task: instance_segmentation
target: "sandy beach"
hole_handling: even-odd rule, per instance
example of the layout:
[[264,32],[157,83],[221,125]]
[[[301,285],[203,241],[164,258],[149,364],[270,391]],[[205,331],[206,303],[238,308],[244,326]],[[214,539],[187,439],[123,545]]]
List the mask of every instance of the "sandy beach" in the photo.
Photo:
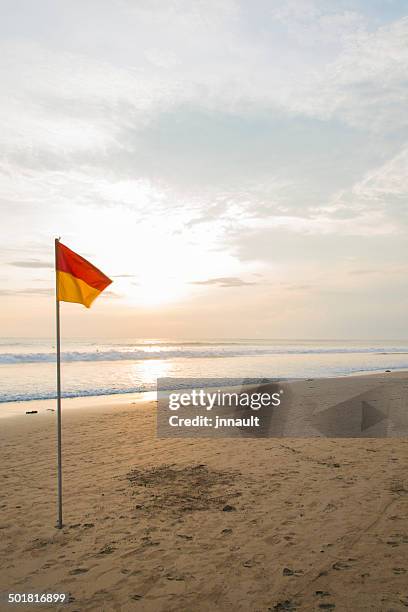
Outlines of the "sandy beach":
[[[64,529],[55,530],[56,512],[55,412],[51,401],[18,403],[11,415],[1,419],[1,555],[0,592],[69,592],[70,603],[57,607],[38,606],[34,609],[125,611],[250,611],[287,610],[396,611],[408,609],[408,440],[404,438],[364,438],[156,439],[155,402],[149,396],[144,400],[128,395],[63,401]],[[378,394],[378,403],[392,400],[400,413],[406,409],[407,372],[295,383],[294,396],[300,409],[303,402],[338,402],[373,389],[386,388],[388,393]],[[24,411],[36,409],[39,413],[26,415]],[[11,609],[2,601],[0,609]]]

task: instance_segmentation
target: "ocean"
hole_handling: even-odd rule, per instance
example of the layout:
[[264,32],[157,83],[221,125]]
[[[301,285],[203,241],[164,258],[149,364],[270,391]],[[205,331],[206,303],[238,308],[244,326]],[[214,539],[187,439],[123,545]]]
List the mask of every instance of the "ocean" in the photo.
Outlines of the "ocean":
[[[343,376],[364,372],[408,369],[408,341],[383,341],[251,340],[244,339],[224,340],[169,341],[165,340],[121,340],[107,341],[62,340],[62,388],[64,397],[75,397],[151,391],[156,389],[156,379],[160,377],[198,378],[279,378],[283,379]],[[11,402],[55,398],[55,345],[52,340],[40,339],[9,339],[0,340],[0,402]]]

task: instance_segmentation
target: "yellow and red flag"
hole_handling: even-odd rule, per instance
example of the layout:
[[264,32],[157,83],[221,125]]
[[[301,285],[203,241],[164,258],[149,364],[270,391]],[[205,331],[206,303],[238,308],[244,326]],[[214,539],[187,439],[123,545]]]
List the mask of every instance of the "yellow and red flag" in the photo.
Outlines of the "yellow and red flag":
[[57,286],[57,300],[60,301],[79,303],[89,308],[94,300],[112,281],[97,268],[85,259],[65,246],[61,242],[57,241],[56,246],[56,264]]

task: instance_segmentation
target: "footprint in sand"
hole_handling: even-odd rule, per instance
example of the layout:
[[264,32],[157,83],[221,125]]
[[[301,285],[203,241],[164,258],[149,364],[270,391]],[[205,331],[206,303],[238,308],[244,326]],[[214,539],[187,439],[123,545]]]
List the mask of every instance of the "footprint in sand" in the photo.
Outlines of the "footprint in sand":
[[268,608],[268,612],[283,612],[285,611],[290,612],[294,612],[299,609],[297,604],[296,603],[289,600],[285,600],[285,601],[277,603],[273,608]]
[[70,571],[69,574],[72,575],[77,575],[85,573],[89,571],[89,569],[87,568],[75,568],[75,569]]
[[98,553],[98,555],[105,555],[112,554],[116,549],[116,548],[109,544],[106,544],[105,546],[101,548],[101,549]]
[[285,576],[298,576],[302,574],[303,574],[303,570],[293,570],[290,568],[284,567],[282,573]]
[[166,579],[170,581],[184,581],[186,577],[182,574],[170,572],[168,572],[165,576]]
[[338,561],[332,565],[332,568],[335,570],[339,570],[348,569],[352,566],[348,563],[343,561]]
[[276,534],[276,535],[269,536],[263,539],[268,544],[275,544],[279,543],[281,539],[279,535]]

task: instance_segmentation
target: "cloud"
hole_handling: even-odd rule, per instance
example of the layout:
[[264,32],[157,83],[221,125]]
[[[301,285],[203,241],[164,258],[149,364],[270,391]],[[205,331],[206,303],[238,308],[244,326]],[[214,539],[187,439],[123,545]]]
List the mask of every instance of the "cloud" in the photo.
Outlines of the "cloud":
[[283,286],[284,289],[288,291],[301,292],[306,292],[311,290],[315,288],[315,286],[310,284],[295,283],[293,284],[287,284]]
[[321,72],[310,85],[304,96],[297,98],[290,107],[292,111],[319,117],[323,119],[337,118],[353,126],[372,132],[400,130],[408,127],[408,120],[405,110],[408,103],[408,89],[406,79],[408,56],[408,16],[383,26],[372,32],[361,31],[349,38],[345,47],[338,57]]
[[[0,289],[0,295],[5,296],[27,295],[42,296],[55,296],[55,289],[51,288],[27,287],[29,288],[17,289]],[[103,292],[103,296],[109,298],[118,298],[122,296],[112,291],[108,290]]]
[[[395,152],[395,139],[402,138],[407,100],[406,72],[408,19],[399,19],[390,24],[374,27],[359,4],[359,12],[345,10],[343,4],[317,1],[285,2],[278,6],[260,3],[248,10],[245,3],[232,1],[193,6],[181,1],[154,10],[149,4],[120,3],[114,13],[104,4],[92,26],[79,26],[73,45],[69,29],[77,26],[78,4],[74,2],[61,23],[58,14],[51,14],[61,28],[59,41],[51,30],[40,28],[40,15],[31,14],[34,30],[27,39],[7,37],[2,44],[2,82],[14,96],[3,99],[1,112],[7,118],[1,174],[3,207],[67,209],[73,203],[79,206],[125,206],[147,217],[154,212],[176,207],[185,211],[181,224],[188,228],[208,222],[223,229],[235,222],[237,212],[242,219],[278,217],[287,213],[309,215],[311,209],[331,201],[333,193],[352,189],[364,173]],[[103,45],[100,33],[111,20],[121,26],[122,38]],[[357,213],[339,208],[330,214],[331,226],[342,228],[347,224],[339,218]],[[369,221],[359,218],[357,225],[364,227]],[[168,33],[167,19],[174,25]],[[393,133],[390,143],[384,135]],[[400,136],[393,134],[398,124]],[[275,58],[285,57],[285,64]]]
[[8,266],[9,265],[22,268],[31,268],[35,269],[46,268],[54,268],[54,264],[50,263],[51,262],[46,262],[35,259],[30,259],[32,260],[24,260],[18,261],[8,262]]
[[[273,113],[282,116],[310,116],[325,120],[333,117],[368,130],[406,124],[403,112],[407,102],[406,73],[408,19],[404,18],[370,32],[371,23],[359,12],[343,10],[340,5],[317,2],[297,3],[287,2],[278,7],[257,3],[248,10],[244,2],[229,1],[193,5],[185,1],[156,6],[121,2],[112,11],[107,3],[97,14],[74,1],[64,14],[64,24],[58,15],[29,9],[27,20],[32,19],[33,30],[27,38],[7,36],[1,45],[2,65],[0,76],[4,88],[14,94],[2,98],[1,113],[9,119],[3,127],[2,143],[8,157],[30,165],[54,167],[79,161],[93,165],[96,160],[109,167],[115,153],[115,166],[133,153],[138,134],[164,114],[191,108],[213,115],[220,111],[236,117]],[[18,11],[10,10],[9,22],[18,21]],[[43,22],[50,22],[50,28],[42,27],[41,14]],[[143,162],[143,155],[137,155],[139,162]],[[83,15],[92,14],[88,22]]]
[[341,190],[332,197],[327,204],[321,208],[321,212],[331,218],[341,220],[353,219],[353,223],[357,228],[362,218],[375,219],[378,226],[382,228],[384,233],[395,234],[405,232],[408,222],[408,214],[406,203],[408,196],[408,147],[404,146],[399,153],[384,163],[368,171],[349,189]]
[[374,274],[378,274],[379,270],[369,269],[354,269],[356,270],[352,270],[348,273],[352,276],[366,276]]
[[218,278],[213,278],[201,281],[191,281],[190,284],[199,285],[214,285],[227,288],[245,286],[258,284],[257,283],[243,280],[239,278],[235,277],[220,277]]
[[40,295],[44,295],[48,296],[51,295],[55,295],[55,289],[53,288],[27,288],[25,289],[19,290],[18,293],[25,294]]
[[27,295],[46,296],[55,295],[55,289],[49,288],[27,288],[23,289],[0,289],[0,295],[4,296]]
[[[404,125],[407,100],[406,73],[408,18],[380,27],[360,8],[346,11],[343,3],[326,3],[319,0],[287,1],[278,5],[260,2],[248,9],[245,3],[232,0],[193,5],[180,0],[172,5],[120,2],[113,11],[104,3],[96,17],[90,7],[80,6],[81,16],[93,14],[93,21],[78,20],[79,3],[73,2],[62,18],[54,12],[28,11],[32,30],[27,38],[7,36],[2,44],[2,83],[14,96],[3,97],[1,113],[8,118],[3,136],[4,158],[4,201],[64,207],[71,201],[84,205],[139,207],[143,210],[174,205],[185,189],[192,213],[185,223],[198,224],[218,218],[232,201],[247,200],[247,214],[267,215],[274,211],[319,205],[336,190],[347,188],[391,146],[382,141],[370,145],[360,132],[388,132]],[[11,8],[8,20],[18,31],[19,13]],[[122,34],[119,41],[107,24],[116,23]],[[43,28],[47,15],[54,27]],[[347,133],[344,123],[354,128]],[[100,38],[103,30],[109,40]],[[335,139],[336,147],[327,146]]]
[[[47,3],[34,6],[26,2],[24,20],[11,1],[2,28],[0,79],[7,94],[0,100],[0,115],[5,118],[0,159],[0,205],[2,213],[2,246],[19,247],[6,255],[11,265],[27,270],[26,288],[7,295],[41,293],[30,288],[30,269],[52,268],[52,237],[63,229],[69,245],[98,256],[102,269],[132,271],[149,262],[146,275],[155,278],[175,268],[184,284],[229,288],[260,284],[251,294],[271,293],[269,278],[292,281],[280,289],[289,303],[290,290],[298,303],[312,286],[319,287],[319,270],[336,276],[339,263],[353,256],[357,270],[366,270],[382,259],[391,269],[408,254],[402,238],[406,230],[408,185],[407,57],[408,21],[392,2],[379,9],[377,3],[312,0],[261,1],[253,3],[236,0],[162,3],[158,0],[104,2],[72,0],[62,14]],[[117,286],[130,291],[133,274],[116,274]],[[366,281],[362,273],[353,275],[344,263],[348,283]],[[267,273],[259,283],[248,282],[256,268]],[[44,250],[32,248],[32,239]]]
[[122,297],[122,295],[110,290],[106,290],[103,292],[103,296],[108,298],[109,299],[117,299]]

